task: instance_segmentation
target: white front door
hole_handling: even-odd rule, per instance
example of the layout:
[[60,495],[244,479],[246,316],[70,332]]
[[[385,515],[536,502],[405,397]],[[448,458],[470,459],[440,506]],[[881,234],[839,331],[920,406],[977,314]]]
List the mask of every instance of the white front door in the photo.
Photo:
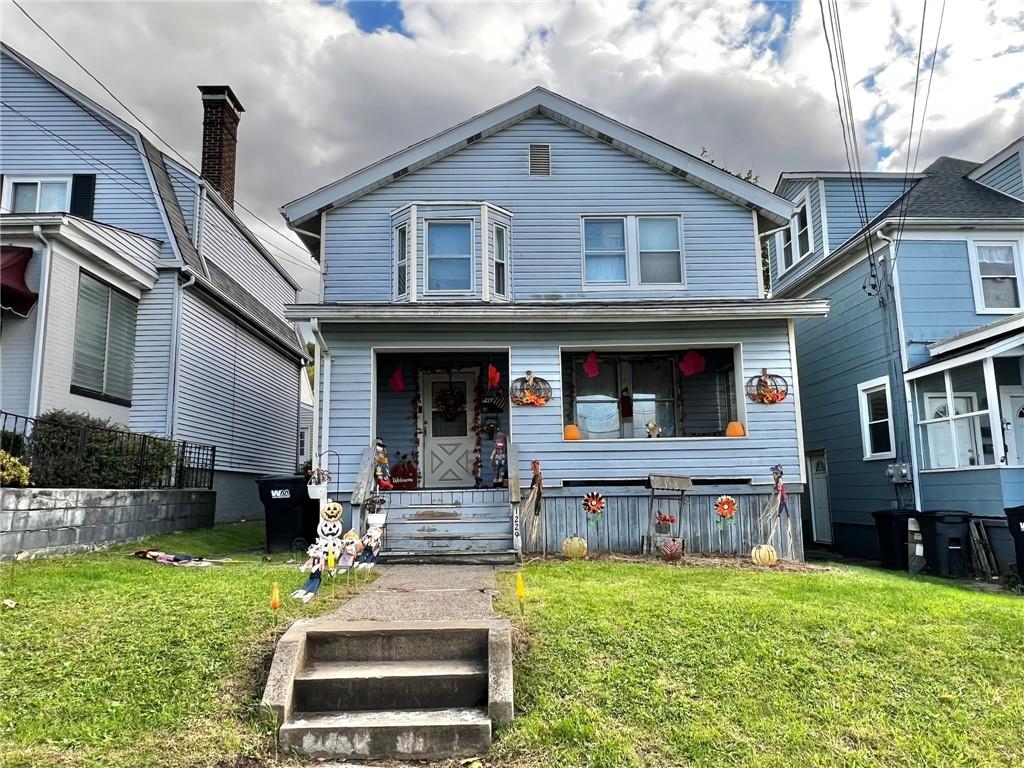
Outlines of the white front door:
[[471,488],[475,486],[473,468],[476,457],[476,437],[474,431],[477,374],[470,372],[455,373],[423,374],[421,390],[423,402],[423,475],[426,488]]
[[830,508],[827,461],[823,452],[807,454],[807,458],[811,508],[811,517],[813,538],[815,542],[833,544],[832,523]]
[[1024,461],[1024,386],[1003,386],[999,388],[1001,413],[1006,451],[1006,462],[1010,465],[1021,465]]

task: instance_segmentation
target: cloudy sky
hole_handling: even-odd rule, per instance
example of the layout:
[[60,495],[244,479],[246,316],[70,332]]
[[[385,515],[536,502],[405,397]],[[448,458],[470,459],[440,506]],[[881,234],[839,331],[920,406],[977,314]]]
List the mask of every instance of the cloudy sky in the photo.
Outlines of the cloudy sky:
[[[202,115],[197,83],[229,83],[246,108],[240,128],[238,199],[277,226],[279,205],[539,84],[696,154],[706,146],[718,163],[736,171],[752,168],[769,189],[781,170],[842,169],[845,165],[832,81],[817,0],[789,2],[729,0],[672,2],[459,2],[97,3],[23,2],[28,11],[102,81],[196,165]],[[1017,0],[929,0],[924,21],[923,65],[935,63],[920,153],[920,167],[942,154],[983,161],[1024,132],[1024,5]],[[839,4],[863,169],[904,170],[922,15],[920,0],[876,0]],[[1,3],[3,40],[116,112],[121,110],[9,2]],[[256,224],[264,239],[294,255],[300,250]],[[297,261],[288,262],[305,285],[316,275]],[[922,109],[928,74],[924,69],[918,110]]]

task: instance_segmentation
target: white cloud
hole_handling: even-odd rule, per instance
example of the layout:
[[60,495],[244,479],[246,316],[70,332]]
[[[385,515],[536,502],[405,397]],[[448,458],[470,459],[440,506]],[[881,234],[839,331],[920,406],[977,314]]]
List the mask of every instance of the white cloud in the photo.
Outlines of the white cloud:
[[[540,83],[696,154],[706,145],[720,163],[740,172],[752,167],[769,188],[780,170],[845,167],[831,79],[816,0],[795,7],[788,34],[784,17],[760,3],[737,0],[704,3],[608,2],[406,3],[404,26],[411,37],[388,31],[363,34],[343,9],[304,3],[29,3],[27,9],[82,61],[186,156],[197,163],[201,122],[197,83],[230,83],[247,109],[240,130],[238,196],[267,220],[278,224],[277,206]],[[1022,98],[996,99],[1024,80],[1024,20],[1018,0],[969,3],[947,2],[921,153],[921,166],[944,153],[981,161],[1024,131]],[[910,119],[915,64],[921,5],[901,0],[841,5],[847,62],[864,166],[901,171]],[[10,5],[0,5],[4,40],[107,106],[110,100]],[[941,3],[932,2],[925,26],[925,54],[932,52]],[[927,71],[919,85],[918,116],[923,106]],[[307,284],[313,275],[297,270]]]

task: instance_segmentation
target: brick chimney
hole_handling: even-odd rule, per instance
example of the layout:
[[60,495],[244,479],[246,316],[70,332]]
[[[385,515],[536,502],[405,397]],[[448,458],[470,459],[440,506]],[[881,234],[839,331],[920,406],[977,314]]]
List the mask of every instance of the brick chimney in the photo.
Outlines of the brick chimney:
[[240,116],[244,109],[230,87],[226,85],[200,86],[202,96],[204,112],[201,173],[203,177],[218,190],[228,204],[233,205],[234,199],[237,133]]

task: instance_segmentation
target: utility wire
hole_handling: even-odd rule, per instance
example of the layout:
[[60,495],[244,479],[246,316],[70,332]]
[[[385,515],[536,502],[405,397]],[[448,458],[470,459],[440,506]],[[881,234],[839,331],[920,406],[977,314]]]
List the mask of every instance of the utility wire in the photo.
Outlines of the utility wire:
[[[201,172],[180,152],[117,96],[105,84],[74,56],[48,31],[16,0],[11,0],[21,13],[55,45],[136,120],[156,137],[194,173],[198,176],[202,176]],[[243,210],[260,222],[292,247],[297,247],[294,242],[236,198],[235,203]],[[311,269],[320,270],[309,265],[302,264]]]

